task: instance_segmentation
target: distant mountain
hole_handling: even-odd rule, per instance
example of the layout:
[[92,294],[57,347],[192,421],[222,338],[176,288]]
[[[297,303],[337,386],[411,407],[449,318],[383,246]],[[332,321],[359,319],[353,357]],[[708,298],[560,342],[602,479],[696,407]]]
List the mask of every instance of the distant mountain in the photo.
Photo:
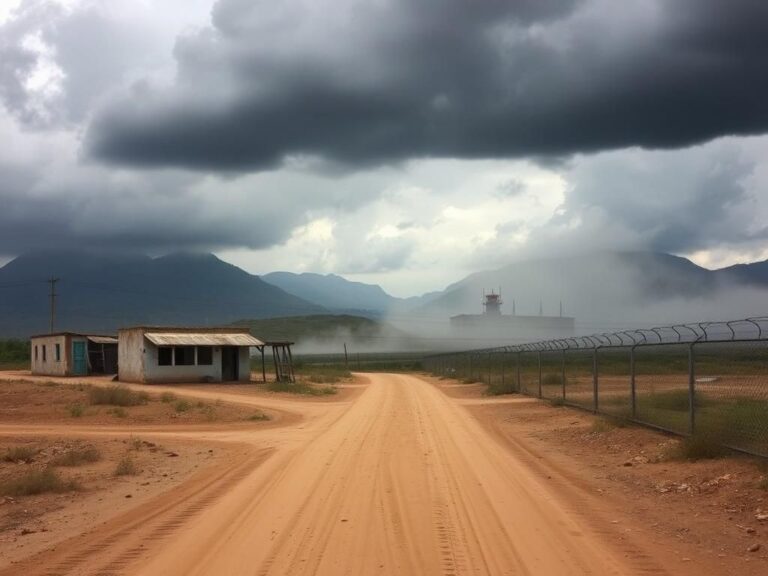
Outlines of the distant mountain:
[[565,314],[584,319],[627,318],[641,318],[646,305],[682,298],[688,300],[705,299],[713,295],[721,285],[717,273],[698,266],[684,258],[660,253],[628,252],[610,252],[606,251],[575,256],[524,261],[493,270],[475,273],[448,287],[441,295],[418,309],[422,313],[449,315],[464,313],[482,313],[482,290],[500,289],[505,303],[502,311],[507,314],[537,315],[541,305],[544,315],[559,315],[561,302]]
[[405,311],[428,302],[433,297],[441,293],[437,292],[409,298],[397,298],[386,293],[380,286],[351,281],[334,274],[323,275],[314,273],[273,272],[262,276],[263,280],[272,284],[291,294],[335,312],[348,313],[373,317],[380,317],[394,311]]
[[324,275],[312,273],[271,272],[260,277],[265,281],[278,287],[288,293],[331,310],[340,311],[359,311],[379,314],[384,312],[390,308],[396,299],[388,294],[379,286],[346,280],[340,276],[333,274]]
[[[299,326],[314,322],[302,317],[334,313],[336,320],[316,320],[312,330],[325,323],[340,341],[361,337],[368,344],[394,342],[405,333],[432,339],[436,350],[441,345],[471,346],[480,344],[449,331],[448,320],[451,315],[482,313],[482,291],[501,288],[504,314],[533,315],[559,315],[561,302],[564,315],[576,317],[577,332],[585,333],[681,321],[727,319],[765,314],[768,309],[768,261],[710,271],[683,258],[661,253],[604,251],[595,253],[523,261],[472,274],[439,292],[406,299],[392,297],[379,286],[349,281],[337,275],[274,273],[258,278],[209,254],[174,254],[154,259],[146,256],[79,252],[41,252],[18,257],[0,269],[0,337],[23,337],[48,331],[50,277],[57,277],[56,330],[111,332],[121,326],[140,324],[191,325],[224,324],[241,320],[296,316]],[[377,320],[384,317],[393,325],[385,329],[369,323],[365,337],[359,332],[362,320],[339,321],[340,313]]]
[[241,318],[256,318],[323,313],[325,309],[288,293],[210,254],[174,254],[154,259],[141,255],[104,254],[81,252],[42,252],[20,256],[0,269],[0,336],[23,336],[49,331],[49,285],[45,279],[57,277],[56,330],[113,332],[119,326],[141,324],[199,325],[229,323]]
[[720,269],[716,271],[719,276],[725,280],[740,283],[747,284],[755,286],[768,287],[768,260],[747,264],[740,264]]

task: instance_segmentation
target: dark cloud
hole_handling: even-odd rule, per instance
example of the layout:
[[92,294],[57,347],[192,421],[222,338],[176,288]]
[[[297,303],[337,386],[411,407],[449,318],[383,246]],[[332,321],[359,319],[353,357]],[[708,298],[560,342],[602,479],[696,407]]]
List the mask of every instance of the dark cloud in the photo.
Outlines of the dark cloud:
[[31,94],[26,85],[37,69],[42,57],[41,53],[33,45],[35,40],[39,41],[43,31],[48,29],[51,22],[62,15],[60,7],[47,2],[33,1],[18,9],[16,16],[0,27],[0,103],[23,124],[29,127],[45,127],[58,121],[58,113],[44,102],[39,94]]
[[[287,240],[292,229],[306,220],[304,212],[288,211],[266,200],[270,193],[249,192],[244,199],[242,189],[247,183],[215,181],[211,185],[227,193],[217,194],[200,189],[196,179],[184,174],[158,172],[151,175],[126,174],[116,175],[101,169],[59,171],[53,180],[38,172],[34,166],[10,165],[0,162],[0,173],[3,183],[0,192],[0,255],[13,255],[36,250],[87,248],[119,252],[130,251],[162,252],[177,250],[215,250],[232,247],[266,248]],[[299,200],[301,194],[292,191],[282,194],[285,200]]]
[[[141,18],[121,16],[126,6],[115,3],[86,2],[65,8],[52,0],[29,0],[21,3],[10,19],[0,25],[0,102],[24,127],[39,130],[55,128],[72,128],[87,120],[95,104],[108,93],[117,89],[129,80],[171,65],[170,42],[164,41],[158,31]],[[36,74],[45,77],[36,89],[30,89],[29,82]]]
[[765,225],[765,205],[758,200],[762,183],[752,180],[757,168],[754,157],[761,153],[758,147],[751,159],[746,159],[738,148],[727,142],[716,142],[700,147],[671,152],[654,152],[626,150],[601,154],[587,158],[579,158],[564,176],[569,184],[564,202],[548,222],[532,234],[528,248],[549,253],[560,253],[564,250],[586,251],[603,249],[642,250],[682,254],[727,247],[741,249],[754,245],[763,245],[768,237],[768,229]]
[[602,0],[499,1],[339,2],[331,11],[315,3],[220,0],[213,11],[213,27],[181,38],[177,43],[178,81],[169,89],[142,85],[102,110],[88,132],[88,144],[94,156],[118,163],[229,170],[264,169],[294,155],[312,155],[358,167],[420,157],[464,157],[554,156],[630,146],[675,148],[729,134],[758,134],[768,130],[768,36],[762,28],[768,17],[768,4],[759,0],[664,0],[618,4]]

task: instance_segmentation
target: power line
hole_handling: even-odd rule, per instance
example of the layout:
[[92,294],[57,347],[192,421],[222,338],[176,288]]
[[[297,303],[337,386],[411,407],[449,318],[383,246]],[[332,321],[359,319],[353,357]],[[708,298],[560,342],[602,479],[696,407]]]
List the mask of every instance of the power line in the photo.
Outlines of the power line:
[[60,279],[56,277],[51,277],[48,281],[50,284],[50,333],[54,333],[55,315],[55,310],[56,292],[55,290],[56,284]]

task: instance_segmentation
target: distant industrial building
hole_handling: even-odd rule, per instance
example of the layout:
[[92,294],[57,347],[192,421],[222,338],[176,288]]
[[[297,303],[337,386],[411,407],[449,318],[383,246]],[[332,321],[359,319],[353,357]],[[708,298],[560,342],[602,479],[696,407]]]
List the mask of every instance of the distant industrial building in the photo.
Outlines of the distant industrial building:
[[121,382],[150,383],[250,381],[250,347],[256,347],[263,353],[265,343],[252,336],[247,327],[191,328],[132,327],[118,330],[119,367],[118,378]]
[[64,376],[82,376],[96,374],[116,374],[118,370],[118,339],[112,336],[91,335],[69,332],[61,332],[30,337],[31,351],[31,371],[33,375]]
[[505,315],[501,313],[501,307],[503,303],[500,293],[491,292],[483,294],[483,314],[464,314],[451,317],[450,322],[453,331],[462,337],[468,339],[502,341],[510,342],[544,340],[568,337],[575,335],[575,321],[574,317],[558,316],[544,316],[540,307],[540,315],[517,315],[513,303],[513,315]]

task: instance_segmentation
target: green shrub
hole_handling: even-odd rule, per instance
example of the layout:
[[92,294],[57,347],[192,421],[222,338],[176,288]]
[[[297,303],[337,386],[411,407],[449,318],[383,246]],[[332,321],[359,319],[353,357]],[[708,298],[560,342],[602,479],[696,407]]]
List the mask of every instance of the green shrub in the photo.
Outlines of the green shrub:
[[170,403],[174,402],[177,398],[177,396],[173,393],[169,392],[166,392],[162,393],[160,398],[162,403]]
[[331,369],[319,370],[320,367],[313,367],[312,371],[305,376],[308,382],[322,384],[332,384],[351,377],[351,373],[347,370],[343,369]]
[[669,456],[680,459],[697,460],[719,458],[727,455],[732,452],[722,444],[727,441],[729,431],[723,427],[723,422],[708,422],[706,423],[697,423],[695,432],[691,435],[682,439],[676,451]]
[[324,395],[332,395],[337,393],[337,389],[332,386],[325,386],[319,387],[300,382],[295,383],[285,382],[271,382],[267,385],[267,389],[274,392],[284,392],[303,395],[321,396]]
[[1,485],[0,486],[0,493],[10,496],[21,496],[34,495],[53,492],[54,493],[60,493],[72,491],[81,489],[79,485],[76,481],[64,481],[51,467],[44,470],[31,470],[18,479],[11,480]]
[[509,380],[511,381],[507,381],[503,384],[499,382],[495,382],[488,385],[484,395],[493,396],[503,395],[517,393],[516,387],[513,381]]
[[79,418],[83,416],[85,412],[85,407],[79,403],[74,403],[76,404],[69,405],[67,409],[68,409],[70,416],[75,418]]
[[138,474],[138,470],[133,459],[128,456],[124,456],[118,463],[115,470],[115,476],[125,476],[134,475]]
[[[687,389],[682,389],[663,392],[645,394],[638,396],[638,403],[641,404],[644,410],[663,410],[679,412],[685,412],[689,411],[689,393]],[[703,408],[711,403],[703,394],[695,394],[695,404],[696,408]]]
[[596,418],[591,422],[590,430],[592,433],[599,434],[605,433],[615,428],[617,424],[612,420],[607,418],[601,417],[603,418]]
[[30,360],[30,343],[28,340],[12,339],[4,339],[0,341],[0,365],[6,366],[10,369],[15,367],[24,368],[28,368]]
[[205,416],[208,421],[213,421],[217,419],[216,409],[213,406],[202,403],[198,403],[198,407],[201,413]]
[[125,418],[129,415],[126,409],[122,407],[118,406],[108,410],[107,412],[112,415],[119,418]]
[[149,395],[145,392],[135,392],[123,386],[116,385],[107,387],[92,387],[89,391],[89,400],[91,405],[107,405],[127,407],[131,406],[144,405],[149,401]]
[[174,408],[177,413],[182,413],[186,412],[190,410],[192,406],[188,401],[184,400],[179,400],[174,404]]
[[257,413],[247,417],[246,420],[251,421],[264,421],[269,420],[269,416],[263,413]]
[[730,453],[730,451],[722,445],[719,439],[710,435],[698,433],[683,439],[679,449],[681,458],[694,461],[704,459],[710,459],[722,457]]
[[101,459],[101,454],[99,450],[92,446],[90,447],[72,449],[52,459],[51,464],[53,466],[73,467],[95,462]]
[[139,451],[142,447],[144,443],[140,438],[131,436],[128,442],[129,448],[130,449],[135,451]]
[[38,449],[26,446],[10,447],[1,459],[6,462],[21,463],[30,463],[34,461],[34,457],[39,453]]

